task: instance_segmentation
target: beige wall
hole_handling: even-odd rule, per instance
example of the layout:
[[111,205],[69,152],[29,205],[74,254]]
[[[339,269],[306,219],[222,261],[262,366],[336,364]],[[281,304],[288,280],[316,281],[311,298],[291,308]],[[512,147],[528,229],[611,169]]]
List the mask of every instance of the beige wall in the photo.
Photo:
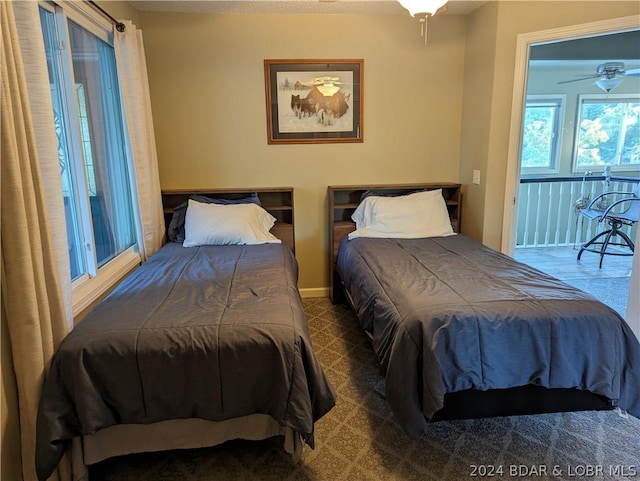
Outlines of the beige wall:
[[[465,17],[452,15],[436,17],[430,21],[428,46],[423,45],[418,20],[407,15],[258,15],[242,14],[206,15],[147,13],[141,12],[162,188],[292,186],[295,190],[297,256],[300,266],[300,286],[303,290],[328,287],[327,185],[351,183],[457,181],[459,177],[459,157],[464,57]],[[263,59],[269,58],[364,58],[364,144],[267,145]]]
[[[459,182],[465,186],[463,190],[462,221],[462,233],[478,240],[482,240],[487,176],[487,154],[489,147],[493,86],[495,72],[495,58],[498,2],[490,2],[467,17],[463,114],[460,151],[461,153]],[[472,170],[480,170],[480,185],[472,184]]]
[[128,20],[132,21],[135,25],[139,26],[139,12],[131,6],[127,1],[112,0],[110,1],[98,0],[97,3],[107,12],[113,17],[121,21]]
[[[487,68],[492,71],[483,75],[491,78],[492,86],[483,94],[490,97],[490,107],[485,106],[472,120],[465,119],[464,127],[461,135],[463,151],[473,152],[478,158],[473,161],[473,165],[484,166],[483,177],[487,181],[479,188],[484,194],[484,203],[480,206],[474,203],[465,203],[464,222],[478,222],[475,217],[480,217],[479,230],[473,231],[474,236],[481,232],[480,240],[492,247],[500,249],[510,123],[515,61],[515,49],[518,34],[538,31],[639,14],[640,3],[635,1],[539,2],[502,1],[488,3],[469,16],[469,25],[477,27],[473,38],[476,42],[485,37],[495,40],[482,45],[480,55],[487,59]],[[475,71],[465,71],[465,94],[472,88],[467,85],[475,81]],[[488,123],[488,138],[478,135],[476,127]],[[470,177],[467,164],[461,165],[462,181]],[[487,15],[497,21],[490,22],[483,18]],[[465,96],[465,112],[467,112],[467,97]],[[482,200],[479,193],[476,198]],[[468,221],[470,214],[473,220]]]
[[[415,19],[407,15],[200,15],[139,12],[145,40],[162,188],[267,186],[290,185],[296,189],[296,230],[301,290],[328,287],[327,257],[326,186],[331,184],[428,181],[459,181],[464,184],[463,232],[498,249],[501,241],[503,205],[517,34],[639,13],[637,2],[490,2],[467,16],[440,15],[429,20],[429,45],[423,46]],[[263,69],[264,58],[364,58],[364,144],[267,145]],[[471,185],[472,170],[481,171],[481,185]]]

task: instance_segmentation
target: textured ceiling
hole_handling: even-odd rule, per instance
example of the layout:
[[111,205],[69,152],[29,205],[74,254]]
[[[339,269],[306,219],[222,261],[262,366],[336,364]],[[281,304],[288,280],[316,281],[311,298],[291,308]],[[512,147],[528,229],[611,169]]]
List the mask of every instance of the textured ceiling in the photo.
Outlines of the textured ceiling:
[[[394,0],[215,0],[211,1],[197,0],[178,1],[174,0],[139,0],[128,2],[136,9],[140,11],[197,13],[264,13],[315,14],[398,14],[409,13]],[[443,14],[468,14],[487,1],[449,0]]]

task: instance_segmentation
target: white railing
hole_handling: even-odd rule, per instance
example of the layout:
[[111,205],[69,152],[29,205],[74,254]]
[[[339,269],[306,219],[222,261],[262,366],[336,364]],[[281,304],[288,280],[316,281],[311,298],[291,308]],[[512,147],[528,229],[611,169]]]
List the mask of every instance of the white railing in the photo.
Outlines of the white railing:
[[[579,205],[587,204],[604,191],[611,192],[631,192],[639,179],[612,177],[607,187],[604,177],[586,177],[588,178],[574,177],[534,179],[522,179],[520,184],[518,202],[516,247],[543,247],[577,245],[590,239],[605,227],[596,220],[592,221],[579,214]],[[634,240],[637,224],[633,226],[625,226],[622,230]],[[616,200],[621,196],[616,196],[612,199]]]

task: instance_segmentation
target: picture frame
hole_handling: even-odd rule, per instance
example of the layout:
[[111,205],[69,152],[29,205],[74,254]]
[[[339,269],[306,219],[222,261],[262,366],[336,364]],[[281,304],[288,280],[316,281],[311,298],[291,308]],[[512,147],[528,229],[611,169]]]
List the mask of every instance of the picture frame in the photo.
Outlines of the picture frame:
[[363,59],[264,59],[268,144],[298,144],[363,142]]

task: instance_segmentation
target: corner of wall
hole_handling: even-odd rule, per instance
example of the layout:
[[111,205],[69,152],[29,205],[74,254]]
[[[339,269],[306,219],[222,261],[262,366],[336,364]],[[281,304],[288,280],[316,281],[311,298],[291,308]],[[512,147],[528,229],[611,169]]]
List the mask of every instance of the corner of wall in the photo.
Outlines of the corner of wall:
[[138,11],[131,5],[129,1],[113,0],[99,0],[97,4],[115,18],[122,21],[129,20],[139,27],[141,19]]
[[[496,28],[499,13],[498,2],[489,2],[467,15],[466,22],[465,58],[460,157],[460,183],[465,185],[462,210],[462,227],[464,234],[479,241],[483,241],[484,221],[484,209],[487,185],[490,129],[490,123],[485,120],[491,118],[495,56]],[[474,170],[480,171],[480,184],[472,184]]]

